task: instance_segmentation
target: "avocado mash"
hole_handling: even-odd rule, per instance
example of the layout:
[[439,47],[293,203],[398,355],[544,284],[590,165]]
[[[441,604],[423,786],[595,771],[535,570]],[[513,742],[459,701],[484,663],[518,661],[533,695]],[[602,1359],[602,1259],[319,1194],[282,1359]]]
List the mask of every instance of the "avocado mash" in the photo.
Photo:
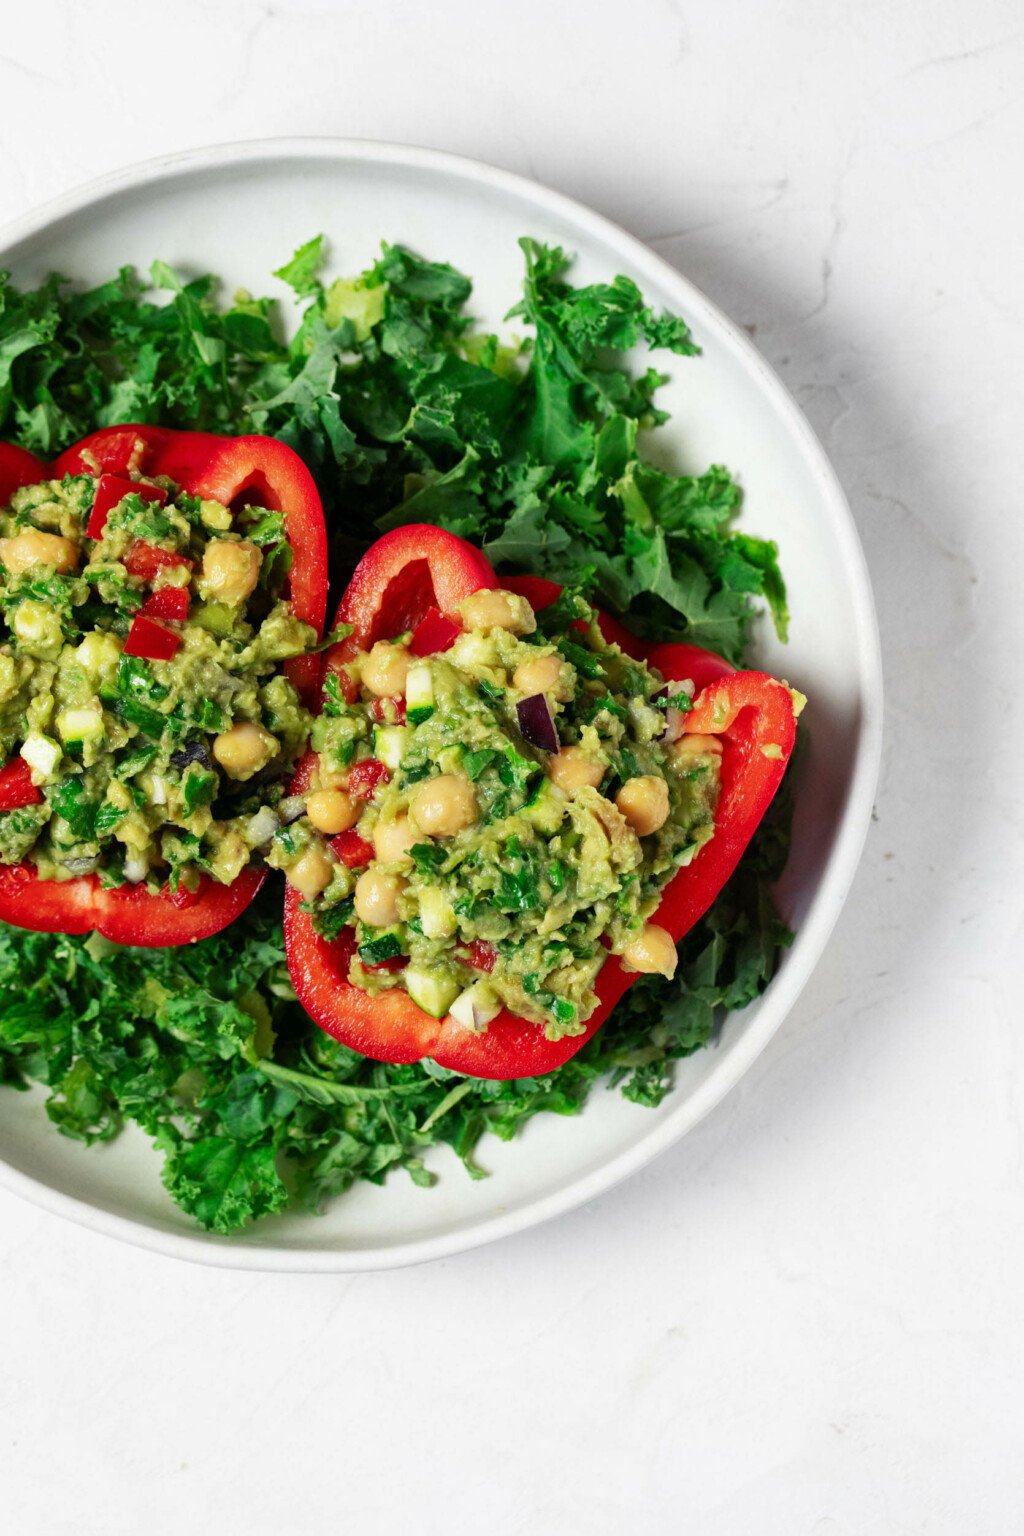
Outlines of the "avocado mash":
[[666,680],[604,640],[589,605],[569,592],[538,616],[520,595],[491,589],[476,592],[461,605],[462,631],[448,650],[423,657],[412,654],[408,635],[378,643],[326,678],[323,714],[314,722],[312,742],[318,757],[302,818],[276,832],[268,858],[301,892],[319,933],[351,944],[350,982],[372,993],[400,986],[426,1012],[483,1029],[503,1009],[540,1025],[551,1040],[579,1033],[597,1004],[594,983],[610,950],[634,970],[673,973],[677,955],[668,934],[651,921],[669,878],[713,835],[721,746],[715,738],[682,733],[693,684]]
[[128,478],[82,474],[20,488],[0,515],[0,601],[4,629],[0,652],[0,758],[25,761],[42,799],[0,815],[0,863],[31,862],[42,879],[62,881],[94,873],[110,886],[145,883],[151,890],[196,891],[203,875],[229,885],[274,833],[282,783],[308,735],[310,719],[280,665],[316,645],[315,631],[294,618],[281,594],[292,561],[281,514],[255,506],[231,507],[185,495],[165,477],[150,481],[135,473]]

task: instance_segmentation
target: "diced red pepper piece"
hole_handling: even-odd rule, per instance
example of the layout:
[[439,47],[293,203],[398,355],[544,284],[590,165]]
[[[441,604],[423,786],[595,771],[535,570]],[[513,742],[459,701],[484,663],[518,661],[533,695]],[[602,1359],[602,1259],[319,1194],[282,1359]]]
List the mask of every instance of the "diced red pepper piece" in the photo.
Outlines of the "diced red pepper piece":
[[190,595],[187,587],[166,586],[151,594],[145,601],[139,611],[142,617],[179,622],[185,622],[188,616],[190,601]]
[[409,956],[399,955],[386,960],[370,964],[361,962],[366,970],[378,972],[394,972],[406,968],[409,963]]
[[[595,982],[599,1003],[581,1034],[550,1042],[537,1025],[503,1010],[484,1032],[469,1031],[449,1017],[438,1021],[419,1008],[402,988],[372,994],[348,982],[349,957],[316,934],[296,892],[288,888],[285,903],[285,938],[289,967],[300,1001],[317,1024],[349,1047],[378,1060],[405,1064],[429,1057],[451,1070],[482,1078],[505,1079],[543,1075],[558,1068],[590,1040],[639,973],[627,970],[616,956],[608,957]],[[735,672],[722,658],[693,646],[650,645],[604,614],[597,615],[603,635],[633,657],[646,660],[669,680],[693,679],[696,693],[685,730],[718,735],[724,744],[714,836],[666,886],[655,919],[678,941],[710,906],[735,867],[777,789],[793,749],[796,716],[788,687],[763,673]],[[432,605],[451,616],[470,592],[499,583],[479,552],[443,530],[421,525],[402,528],[378,541],[359,564],[339,610],[339,620],[353,625],[353,633],[328,653],[324,676],[335,674],[346,689],[345,663],[374,643],[417,628]],[[561,588],[543,579],[505,578],[501,585],[524,596],[537,611],[555,600]],[[311,752],[299,766],[292,792],[303,793],[318,762]]]
[[390,772],[384,763],[378,759],[370,758],[356,763],[349,771],[345,788],[350,795],[359,799],[372,800],[378,787],[387,784],[390,780]]
[[41,802],[43,798],[41,791],[32,783],[30,767],[23,759],[17,758],[6,764],[0,772],[0,812],[10,811]]
[[493,971],[497,955],[496,947],[487,941],[476,939],[469,943],[461,957],[471,967],[486,973]]
[[447,651],[463,631],[460,625],[451,617],[443,613],[436,607],[430,607],[413,632],[409,648],[416,656],[423,657]]
[[375,852],[373,845],[352,828],[330,839],[330,846],[340,860],[350,869],[365,867],[373,859]]
[[406,700],[402,697],[393,697],[381,698],[377,697],[372,700],[369,706],[369,713],[374,720],[379,723],[405,723],[406,717]]
[[181,636],[170,630],[164,625],[138,613],[133,620],[124,648],[124,654],[154,660],[166,661],[172,659],[182,643]]
[[103,473],[98,480],[92,509],[87,523],[86,536],[98,540],[102,535],[109,513],[125,496],[135,493],[145,500],[164,505],[167,500],[167,492],[160,487],[113,474]]
[[177,566],[183,566],[191,569],[194,563],[179,553],[148,544],[144,541],[136,540],[130,547],[124,559],[123,563],[129,574],[151,582],[161,569]]

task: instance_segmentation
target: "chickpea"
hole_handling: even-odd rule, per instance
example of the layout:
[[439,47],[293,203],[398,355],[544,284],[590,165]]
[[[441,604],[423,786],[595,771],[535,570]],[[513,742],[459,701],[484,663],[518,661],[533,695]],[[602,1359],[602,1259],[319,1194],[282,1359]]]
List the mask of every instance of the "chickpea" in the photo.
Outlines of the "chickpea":
[[411,862],[408,851],[419,839],[416,831],[412,826],[408,815],[402,813],[392,819],[377,821],[372,834],[372,841],[377,859],[384,863],[399,863],[406,864]]
[[663,927],[649,922],[640,933],[629,939],[622,949],[621,957],[629,969],[643,973],[659,973],[670,979],[675,973],[678,957],[676,946],[671,936]]
[[248,598],[256,587],[262,563],[262,554],[258,547],[249,541],[234,541],[215,539],[208,543],[203,557],[202,572],[203,585],[211,598],[230,604],[238,604]]
[[277,739],[262,726],[251,722],[238,722],[227,731],[216,736],[212,745],[213,756],[231,779],[246,780],[267,765],[277,753],[279,746]]
[[565,792],[571,793],[585,786],[598,788],[604,775],[604,767],[580,747],[570,746],[561,748],[551,759],[548,769],[550,780]]
[[386,641],[377,641],[363,661],[360,670],[362,683],[369,691],[379,697],[396,697],[404,694],[411,657],[406,647]]
[[405,879],[371,866],[360,876],[356,883],[354,893],[354,906],[356,914],[360,921],[370,927],[388,927],[398,920],[398,900],[405,888]]
[[515,688],[528,695],[546,693],[555,689],[559,682],[562,664],[559,655],[543,655],[523,661],[516,668],[513,675],[513,683]]
[[335,787],[312,792],[306,799],[306,816],[318,831],[332,836],[350,829],[358,819],[361,809],[350,796]]
[[332,862],[324,847],[315,844],[305,850],[286,871],[286,877],[289,883],[298,890],[304,899],[308,901],[319,895],[331,881],[333,867]]
[[460,614],[469,629],[488,633],[494,629],[504,629],[513,634],[528,634],[536,631],[536,619],[532,608],[526,599],[516,594],[499,589],[482,588],[465,599],[460,608]]
[[30,529],[13,537],[0,539],[0,561],[11,574],[19,574],[36,565],[53,566],[57,572],[65,573],[76,568],[80,552],[74,542],[61,536],[34,529]]
[[617,794],[615,804],[635,833],[641,837],[650,835],[663,826],[669,815],[669,798],[667,785],[663,779],[653,775],[640,775],[626,781]]
[[721,756],[723,752],[723,744],[721,736],[692,732],[683,734],[672,746],[672,755],[676,761],[708,755]]
[[475,792],[469,780],[460,774],[443,774],[420,784],[414,792],[410,804],[410,816],[416,828],[428,836],[444,838],[452,836],[475,822],[480,814]]

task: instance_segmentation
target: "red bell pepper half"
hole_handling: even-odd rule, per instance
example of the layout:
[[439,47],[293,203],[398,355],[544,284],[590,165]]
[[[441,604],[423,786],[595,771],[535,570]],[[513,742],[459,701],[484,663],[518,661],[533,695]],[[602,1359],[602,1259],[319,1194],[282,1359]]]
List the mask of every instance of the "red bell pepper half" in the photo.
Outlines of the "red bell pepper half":
[[[374,1059],[403,1064],[429,1057],[453,1071],[491,1080],[543,1075],[562,1065],[590,1039],[637,976],[610,955],[597,978],[598,1005],[581,1034],[550,1042],[537,1025],[504,1011],[479,1035],[447,1017],[439,1021],[423,1012],[401,988],[372,995],[347,981],[352,952],[351,935],[330,942],[317,934],[295,888],[286,887],[285,934],[289,968],[300,1001],[317,1024],[346,1045]],[[668,884],[655,918],[678,941],[711,905],[741,857],[781,781],[794,744],[795,720],[792,698],[785,684],[761,672],[736,672],[721,657],[689,645],[648,645],[609,616],[600,614],[601,632],[635,658],[646,660],[671,681],[693,680],[697,691],[693,709],[685,717],[686,731],[720,735],[724,746],[715,835]],[[337,619],[354,624],[354,633],[325,657],[324,678],[377,639],[412,630],[432,606],[455,623],[460,602],[474,590],[500,584],[480,552],[448,533],[417,525],[385,536],[364,556],[343,599]],[[561,589],[551,582],[524,577],[504,579],[501,585],[524,596],[539,610],[553,601]],[[292,792],[304,792],[317,759],[308,753],[299,767]],[[339,683],[352,696],[346,673],[339,673]]]
[[[18,486],[68,474],[98,474],[107,502],[102,519],[129,488],[145,496],[152,489],[127,479],[129,471],[171,478],[190,495],[236,505],[242,497],[284,514],[286,535],[293,554],[289,591],[292,612],[322,635],[327,593],[327,551],[322,509],[312,477],[292,450],[275,440],[254,436],[235,438],[132,425],[101,430],[67,449],[49,469],[25,451],[0,443],[0,504],[5,504]],[[144,885],[104,889],[96,875],[65,881],[40,880],[31,865],[0,866],[0,920],[37,931],[79,933],[95,930],[120,944],[153,947],[179,945],[207,937],[225,928],[249,905],[266,878],[266,871],[248,866],[229,886],[202,880],[197,891],[150,893]],[[147,599],[145,614],[135,617],[126,651],[165,660],[180,644],[177,635],[152,619],[188,617],[179,597],[173,600],[175,611],[164,611],[167,588]],[[126,565],[131,572],[149,581],[167,564],[188,564],[182,557],[139,541],[130,549]],[[286,662],[285,671],[308,702],[314,698],[320,661],[313,655]],[[0,810],[14,808],[3,804],[0,773]]]

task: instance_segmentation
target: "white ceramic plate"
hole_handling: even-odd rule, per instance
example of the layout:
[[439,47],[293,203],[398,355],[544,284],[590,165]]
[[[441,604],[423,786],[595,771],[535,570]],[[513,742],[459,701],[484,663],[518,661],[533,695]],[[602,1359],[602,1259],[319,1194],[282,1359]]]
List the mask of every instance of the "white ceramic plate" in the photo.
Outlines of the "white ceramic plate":
[[616,1094],[597,1093],[578,1119],[538,1116],[512,1145],[486,1140],[479,1155],[493,1176],[472,1183],[446,1150],[432,1159],[441,1179],[432,1190],[417,1189],[399,1172],[383,1188],[361,1185],[317,1218],[288,1214],[231,1240],[201,1234],[162,1192],[157,1155],[142,1135],[130,1132],[108,1147],[84,1149],[51,1129],[36,1094],[0,1096],[0,1177],[10,1189],[93,1228],[178,1257],[241,1268],[322,1271],[382,1268],[445,1255],[515,1232],[589,1200],[650,1160],[696,1124],[741,1077],[782,1022],[822,952],[852,880],[868,823],[880,749],[881,687],[878,637],[865,565],[847,504],[821,448],[787,393],[747,339],[686,280],[633,237],[569,199],[491,167],[427,150],[342,140],[282,140],[195,151],[121,171],[25,217],[0,238],[0,263],[24,284],[55,269],[85,283],[105,278],[127,262],[145,269],[156,255],[190,273],[209,270],[261,294],[278,288],[267,275],[314,233],[326,231],[336,272],[350,274],[371,262],[383,238],[451,262],[474,277],[474,312],[495,328],[520,291],[520,234],[557,242],[579,255],[575,275],[585,281],[629,273],[653,303],[683,313],[704,350],[701,360],[669,360],[674,378],[664,394],[680,465],[690,470],[725,461],[743,480],[746,526],[779,542],[791,599],[793,633],[785,650],[762,627],[759,658],[810,696],[811,747],[802,765],[794,847],[781,895],[798,937],[763,1000],[729,1019],[715,1046],[679,1065],[676,1087],[657,1111],[634,1107]]

